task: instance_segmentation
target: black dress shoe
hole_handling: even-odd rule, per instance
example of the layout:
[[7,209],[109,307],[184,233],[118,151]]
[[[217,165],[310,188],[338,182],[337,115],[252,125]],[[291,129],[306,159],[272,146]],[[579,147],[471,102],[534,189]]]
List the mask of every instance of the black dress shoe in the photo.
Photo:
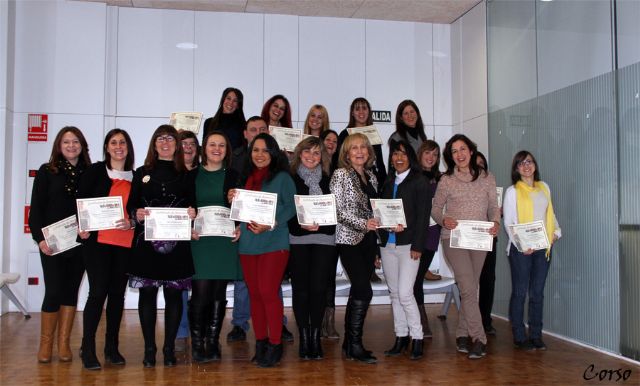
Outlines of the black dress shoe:
[[246,332],[239,326],[234,326],[232,330],[227,334],[227,341],[230,342],[242,341],[246,341]]
[[174,349],[172,348],[163,348],[164,362],[164,366],[167,367],[172,367],[176,366],[177,362]]
[[151,348],[145,348],[143,363],[144,367],[147,368],[151,368],[155,367],[156,363],[156,357],[155,359],[156,351],[157,351],[155,347]]
[[412,345],[410,357],[411,360],[415,360],[419,359],[423,357],[423,340],[421,339],[413,339],[412,341]]
[[282,326],[281,340],[284,341],[289,342],[293,342],[294,340],[293,334],[289,331],[285,325]]
[[127,364],[125,359],[118,350],[119,349],[115,349],[107,350],[105,348],[104,356],[105,354],[105,361],[106,363],[110,363],[113,365],[123,365]]
[[396,337],[394,344],[392,348],[384,352],[385,357],[386,356],[397,356],[401,354],[402,354],[402,352],[408,348],[410,339],[408,335],[404,337]]

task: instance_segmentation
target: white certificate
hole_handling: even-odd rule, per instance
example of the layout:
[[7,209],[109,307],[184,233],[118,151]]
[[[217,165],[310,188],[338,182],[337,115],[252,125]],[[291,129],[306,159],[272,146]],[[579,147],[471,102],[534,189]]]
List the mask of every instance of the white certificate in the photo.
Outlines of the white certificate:
[[402,224],[406,229],[407,225],[402,199],[370,199],[373,212],[373,217],[379,220],[380,224],[377,228],[395,228],[398,224]]
[[175,112],[171,114],[169,124],[173,126],[177,130],[182,130],[191,131],[198,135],[203,114],[200,112]]
[[491,251],[493,246],[493,237],[489,232],[491,228],[495,225],[493,222],[478,221],[462,220],[458,220],[458,224],[456,228],[451,231],[450,246],[452,248],[458,248],[485,251]]
[[513,241],[519,252],[524,252],[530,249],[534,250],[544,250],[549,248],[550,244],[543,221],[539,220],[534,222],[510,225],[509,227],[511,231]]
[[234,198],[231,206],[230,219],[236,221],[245,222],[249,222],[253,221],[259,224],[274,226],[277,202],[277,194],[273,193],[247,190],[241,189],[236,189]]
[[116,229],[116,221],[123,219],[124,217],[123,205],[121,196],[109,196],[105,197],[84,199],[76,199],[79,227],[80,231],[92,231],[110,229]]
[[235,237],[235,222],[229,219],[230,209],[225,207],[217,206],[198,207],[198,214],[194,221],[194,230],[201,236],[212,236]]
[[325,195],[294,195],[295,204],[296,208],[298,221],[300,225],[305,225],[309,226],[316,225],[336,225],[337,221],[335,197],[333,194],[327,194]]
[[273,126],[269,126],[269,132],[271,136],[273,136],[281,149],[292,152],[303,137],[303,130],[298,128],[288,128]]
[[367,136],[371,145],[377,145],[382,144],[382,140],[379,133],[378,129],[374,124],[369,126],[361,127],[355,127],[347,128],[347,132],[350,134],[361,133]]
[[145,216],[145,241],[191,240],[191,221],[188,214],[188,208],[145,207],[149,212],[149,216]]
[[76,216],[74,215],[42,228],[42,230],[47,246],[54,252],[51,254],[55,255],[80,245],[76,240],[78,228],[77,223]]
[[497,195],[497,199],[498,207],[500,208],[502,207],[503,191],[503,187],[496,187]]

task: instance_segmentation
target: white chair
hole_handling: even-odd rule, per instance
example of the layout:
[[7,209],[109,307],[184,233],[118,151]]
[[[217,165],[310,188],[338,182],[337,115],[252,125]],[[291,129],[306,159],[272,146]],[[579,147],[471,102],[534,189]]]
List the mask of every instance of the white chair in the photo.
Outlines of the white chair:
[[445,298],[442,307],[441,312],[438,318],[442,320],[446,320],[447,314],[452,301],[454,301],[458,310],[460,310],[460,293],[450,268],[442,255],[442,248],[439,248],[434,257],[439,273],[443,277],[439,280],[435,281],[424,281],[423,287],[425,295],[428,294],[445,294]]
[[8,286],[8,284],[12,284],[17,282],[21,276],[17,273],[0,273],[0,289],[22,313],[27,320],[32,317],[27,311]]

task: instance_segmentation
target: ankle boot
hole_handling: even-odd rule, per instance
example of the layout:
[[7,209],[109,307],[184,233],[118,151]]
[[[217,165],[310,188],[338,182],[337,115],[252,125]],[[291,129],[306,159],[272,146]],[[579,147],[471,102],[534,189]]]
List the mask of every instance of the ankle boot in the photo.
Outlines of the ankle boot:
[[339,333],[335,330],[335,307],[327,307],[325,310],[325,316],[324,314],[323,324],[326,329],[326,337],[330,339],[339,339],[340,337]]
[[377,362],[377,358],[371,355],[371,352],[365,349],[362,342],[363,328],[369,304],[369,301],[363,300],[351,299],[350,303],[349,317],[347,323],[347,333],[349,337],[347,347],[347,358],[370,364],[373,364]]
[[310,359],[310,333],[309,326],[307,325],[299,328],[299,358],[306,360]]
[[264,360],[268,344],[268,338],[265,338],[260,340],[256,340],[256,343],[255,354],[250,361],[257,364]]
[[268,343],[266,352],[262,361],[258,362],[258,366],[264,368],[268,368],[273,367],[279,364],[283,353],[283,347],[282,343],[276,344]]
[[323,352],[321,344],[321,336],[320,329],[316,327],[311,329],[309,344],[310,342],[309,351],[309,359],[313,359],[317,360],[323,358]]
[[428,318],[426,312],[425,305],[424,304],[418,306],[424,338],[432,338],[432,332],[430,328]]
[[38,362],[43,363],[47,363],[51,362],[53,344],[54,340],[54,336],[58,320],[59,312],[41,312],[41,332],[39,350],[37,356]]
[[63,362],[71,362],[73,355],[70,346],[70,336],[74,321],[76,311],[76,307],[70,306],[61,306],[59,313],[58,342],[59,360]]
[[117,335],[115,337],[107,336],[105,338],[105,346],[104,348],[105,362],[110,363],[113,365],[125,365],[126,361],[119,351],[119,341]]
[[167,367],[172,367],[176,366],[177,362],[177,360],[175,354],[175,346],[164,346],[163,348],[164,362],[164,366]]
[[384,352],[385,357],[386,356],[397,356],[401,354],[408,348],[410,340],[409,336],[405,336],[403,337],[396,337],[395,342],[392,348]]
[[421,339],[413,339],[412,341],[412,345],[411,350],[410,359],[415,360],[422,358],[423,354],[423,340]]
[[155,344],[152,346],[145,346],[143,364],[145,368],[150,368],[155,367],[156,363],[156,355],[157,349],[155,345]]
[[80,352],[80,356],[83,364],[83,367],[88,370],[101,370],[101,365],[97,358],[95,350],[95,339],[87,338],[83,338]]
[[223,301],[214,301],[212,309],[211,317],[209,321],[206,333],[206,358],[209,360],[221,360],[221,347],[219,341],[220,334],[226,310],[227,300]]
[[206,357],[205,348],[205,317],[204,313],[193,305],[193,301],[188,303],[188,318],[190,326],[192,361],[199,363],[203,363],[208,361]]

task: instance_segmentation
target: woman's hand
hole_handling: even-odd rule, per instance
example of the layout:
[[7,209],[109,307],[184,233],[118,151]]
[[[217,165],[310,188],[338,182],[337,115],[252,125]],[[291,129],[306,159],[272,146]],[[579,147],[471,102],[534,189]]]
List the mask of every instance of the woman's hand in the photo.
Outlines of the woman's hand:
[[[116,229],[121,230],[128,230],[132,228],[131,221],[128,219],[124,219],[124,218],[116,221],[115,225]],[[79,236],[82,238],[82,235]]]
[[241,231],[239,226],[236,226],[234,233],[234,239],[233,237],[232,242],[237,242],[239,239],[241,235]]
[[534,250],[530,248],[531,249],[527,249],[529,250],[523,252],[523,256],[524,255],[528,256],[534,253],[535,252]]
[[191,232],[191,239],[193,240],[197,240],[195,241],[199,240],[199,233],[197,233],[192,227]]
[[446,229],[451,230],[455,229],[456,228],[458,224],[457,220],[454,219],[450,217],[444,217],[443,220],[443,225]]
[[405,228],[404,227],[402,224],[399,224],[394,228],[391,230],[395,233],[398,233],[403,232]]
[[136,219],[138,223],[140,223],[144,221],[145,217],[146,216],[150,214],[149,210],[147,210],[143,208],[140,208],[136,210]]
[[259,224],[253,221],[252,221],[247,225],[247,229],[255,234],[260,234],[265,232],[271,230],[271,226],[263,224]]
[[419,260],[421,258],[422,252],[418,251],[411,250],[410,253],[410,255],[411,259],[415,260]]
[[376,230],[379,225],[379,223],[378,219],[372,218],[371,218],[367,220],[366,225],[366,230],[370,231],[372,230]]
[[43,254],[50,256],[54,253],[53,252],[49,247],[46,242],[46,241],[43,240],[38,243],[39,248]]
[[314,223],[313,225],[301,225],[301,228],[306,230],[312,232],[318,231],[319,227],[319,225]]
[[196,217],[196,210],[192,207],[188,207],[188,214],[191,220],[194,220]]
[[553,244],[559,239],[557,234],[554,233],[552,238],[552,242],[551,243]]
[[231,203],[232,203],[236,193],[236,189],[231,189],[228,191],[227,198],[228,202]]
[[82,231],[78,230],[78,234],[81,239],[85,240],[89,238],[90,234],[90,232],[88,231]]
[[494,221],[494,225],[493,227],[489,229],[489,233],[494,237],[496,237],[497,236],[499,231],[500,225],[499,223]]

